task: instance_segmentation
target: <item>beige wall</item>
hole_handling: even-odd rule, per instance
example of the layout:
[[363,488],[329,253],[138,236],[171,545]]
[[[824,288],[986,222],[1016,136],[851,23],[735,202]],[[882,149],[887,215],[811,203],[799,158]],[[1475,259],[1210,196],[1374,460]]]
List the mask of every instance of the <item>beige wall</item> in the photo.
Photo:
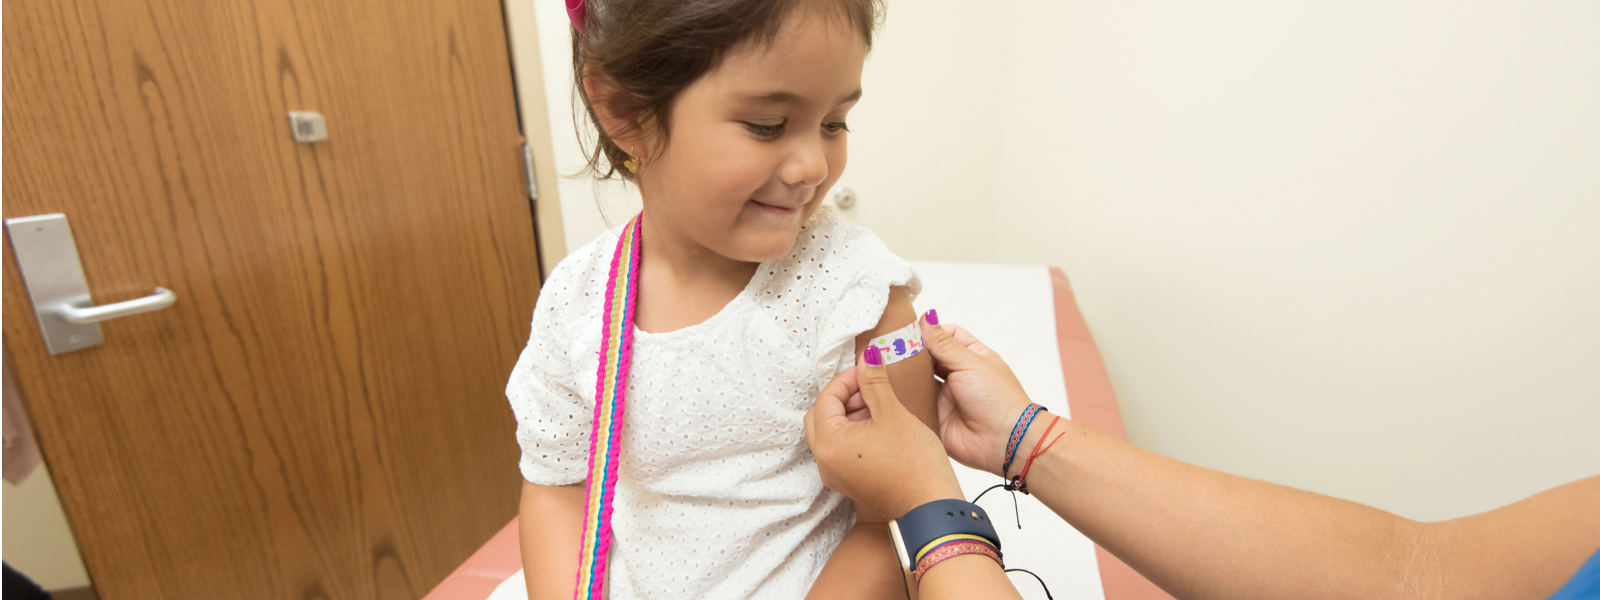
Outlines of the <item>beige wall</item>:
[[[851,166],[841,181],[862,196],[854,215],[908,258],[1054,264],[1067,270],[1106,359],[1135,443],[1198,464],[1356,500],[1422,520],[1471,514],[1600,470],[1600,224],[1600,38],[1600,4],[1585,1],[1453,3],[1410,0],[1285,3],[1262,0],[1199,3],[1021,0],[991,5],[925,0],[894,2],[864,77],[865,97],[852,116]],[[574,164],[568,79],[550,64],[570,60],[558,2],[539,3],[558,163]],[[586,183],[562,184],[568,248],[590,241],[602,226]]]
[[1010,17],[1005,146],[1014,158],[997,218],[995,259],[1061,264],[1073,278],[1120,393],[1132,437],[1153,450],[1199,464],[1365,502],[1412,518],[1443,519],[1479,512],[1600,470],[1600,176],[1600,4],[1583,1],[1470,3],[1364,0],[1351,2],[1075,3],[1023,2]]
[[3,560],[48,590],[89,586],[88,577],[47,470],[42,466],[19,486],[3,482]]

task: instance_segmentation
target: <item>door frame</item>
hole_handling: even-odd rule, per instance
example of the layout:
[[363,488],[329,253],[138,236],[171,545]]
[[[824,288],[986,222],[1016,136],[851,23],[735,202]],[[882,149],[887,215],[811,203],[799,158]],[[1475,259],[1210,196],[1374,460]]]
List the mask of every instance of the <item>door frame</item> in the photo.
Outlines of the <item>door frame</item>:
[[567,253],[559,190],[559,175],[556,169],[536,13],[533,0],[502,0],[517,98],[519,118],[523,135],[533,152],[535,184],[537,198],[533,203],[542,277],[546,277]]

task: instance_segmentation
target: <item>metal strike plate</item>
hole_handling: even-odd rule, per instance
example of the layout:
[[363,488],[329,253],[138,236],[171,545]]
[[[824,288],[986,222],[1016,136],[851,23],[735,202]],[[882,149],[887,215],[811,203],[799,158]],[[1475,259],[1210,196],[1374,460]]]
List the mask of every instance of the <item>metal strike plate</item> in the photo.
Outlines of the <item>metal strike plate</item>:
[[63,303],[76,308],[92,308],[93,304],[68,222],[62,213],[9,219],[5,221],[6,230],[48,350],[53,355],[99,345],[104,341],[99,323],[73,324],[49,308]]
[[328,137],[324,116],[316,112],[290,112],[289,116],[293,138],[298,142],[307,143],[325,141]]

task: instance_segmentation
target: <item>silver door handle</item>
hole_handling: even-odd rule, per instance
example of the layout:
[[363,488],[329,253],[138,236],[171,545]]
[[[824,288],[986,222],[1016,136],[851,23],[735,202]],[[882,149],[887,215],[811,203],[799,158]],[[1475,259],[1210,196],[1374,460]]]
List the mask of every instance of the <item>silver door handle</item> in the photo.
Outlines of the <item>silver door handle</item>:
[[34,308],[39,328],[47,349],[53,355],[89,348],[103,343],[104,337],[99,322],[124,316],[157,310],[171,306],[177,298],[172,291],[157,287],[153,295],[139,299],[96,307],[83,272],[73,235],[66,216],[58,213],[5,219],[4,224],[22,279]]
[[79,308],[65,302],[56,304],[52,311],[68,322],[75,324],[91,324],[121,317],[163,309],[173,305],[176,300],[176,294],[168,289],[156,287],[153,295],[137,299],[95,307]]

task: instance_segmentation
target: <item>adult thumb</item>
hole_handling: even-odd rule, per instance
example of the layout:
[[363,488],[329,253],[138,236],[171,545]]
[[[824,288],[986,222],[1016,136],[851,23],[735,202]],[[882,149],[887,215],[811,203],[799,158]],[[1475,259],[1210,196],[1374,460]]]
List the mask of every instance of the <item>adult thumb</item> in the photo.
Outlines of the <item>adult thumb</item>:
[[860,392],[874,420],[878,420],[891,414],[891,411],[906,412],[894,391],[883,356],[887,351],[876,346],[869,346],[864,352],[856,370],[856,377]]
[[965,344],[958,340],[948,327],[937,324],[932,310],[919,321],[925,348],[932,354],[935,365],[935,372],[942,377],[950,372],[968,369],[977,366],[982,359]]

